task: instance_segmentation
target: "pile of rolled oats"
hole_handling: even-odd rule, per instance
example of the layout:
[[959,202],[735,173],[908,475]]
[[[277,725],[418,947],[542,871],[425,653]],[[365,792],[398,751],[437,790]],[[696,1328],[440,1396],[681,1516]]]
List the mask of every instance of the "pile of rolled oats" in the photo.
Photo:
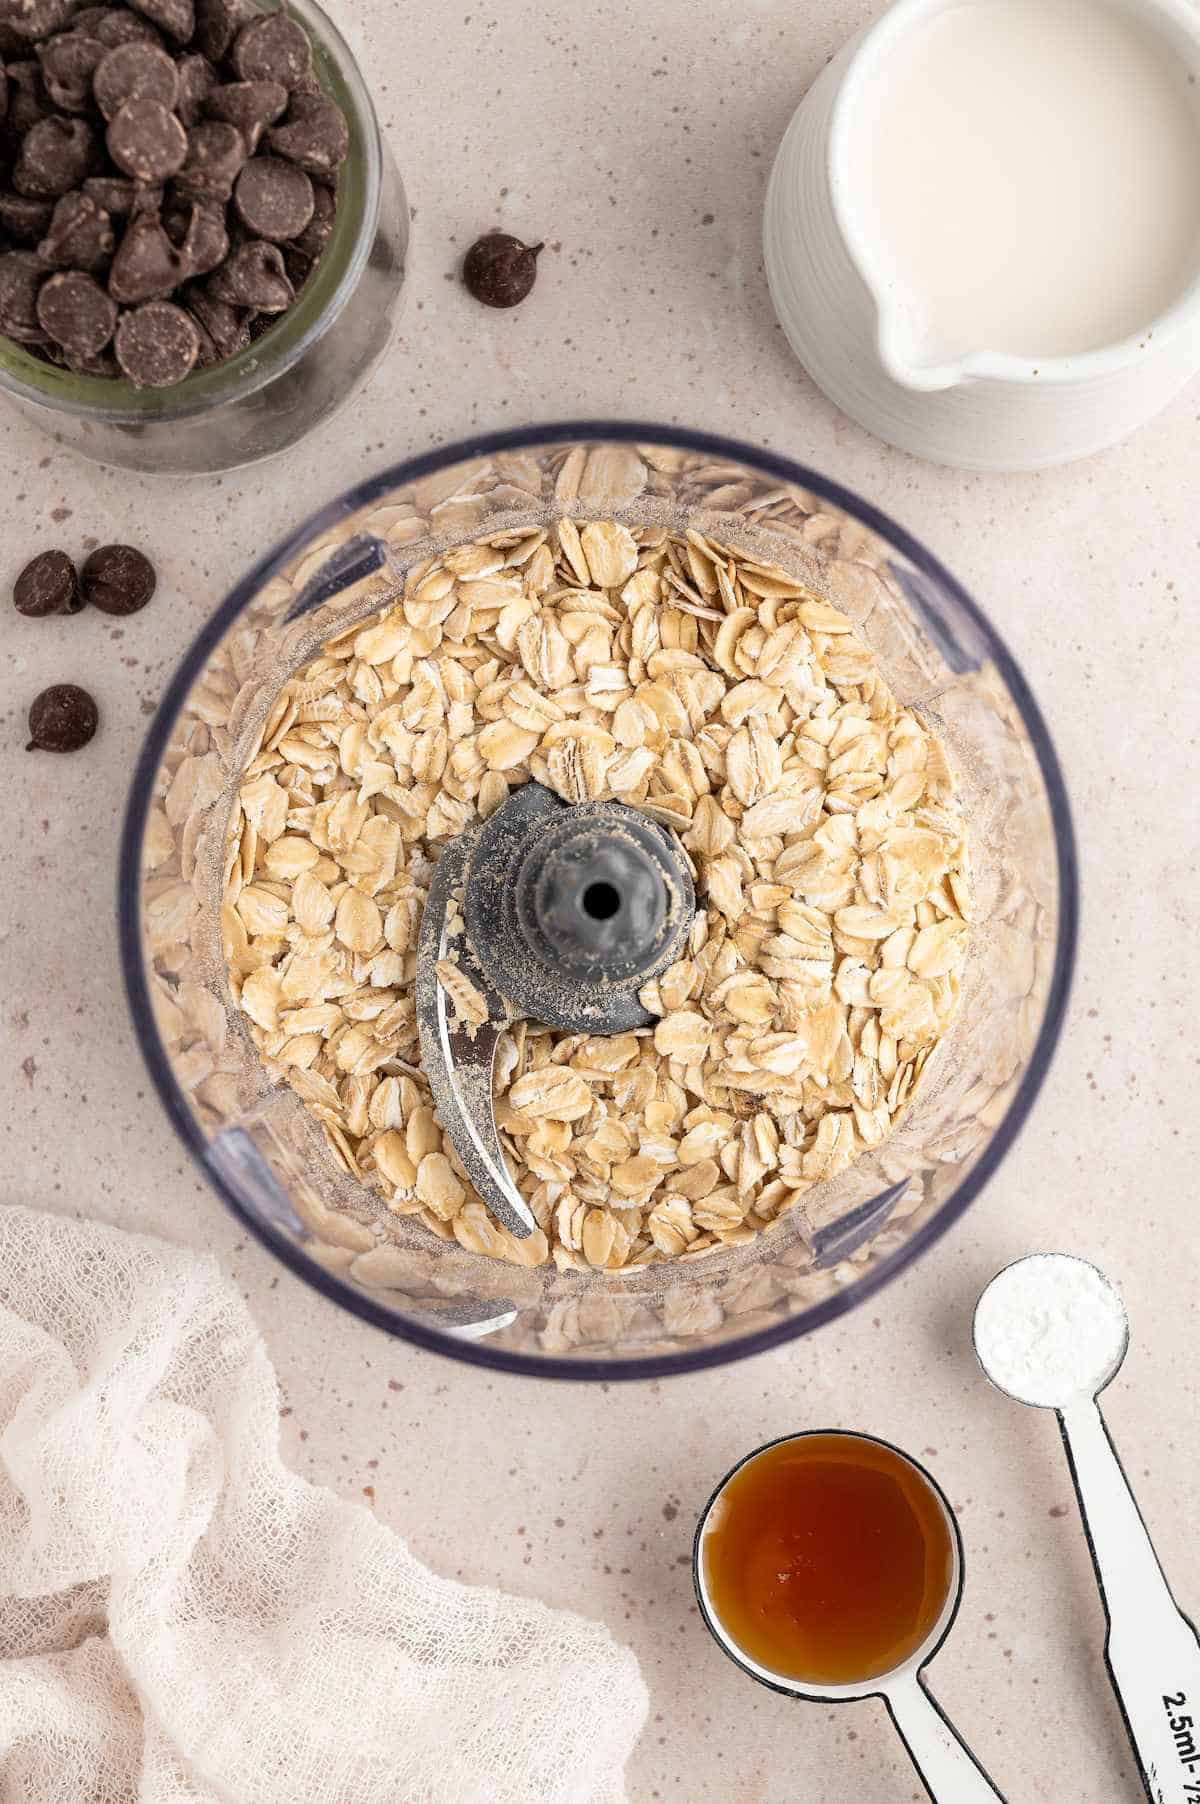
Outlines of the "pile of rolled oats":
[[[335,639],[279,693],[233,812],[221,925],[231,985],[270,1074],[289,1083],[319,1122],[337,1159],[396,1215],[416,1217],[437,1236],[519,1264],[619,1271],[741,1244],[780,1220],[809,1188],[884,1141],[954,1012],[968,936],[965,834],[943,748],[920,716],[897,703],[848,618],[797,579],[698,533],[563,518],[547,531],[501,534],[461,546],[408,571],[402,600]],[[609,798],[637,806],[677,833],[694,866],[698,906],[687,954],[641,993],[656,1026],[606,1039],[520,1022],[500,1041],[495,1114],[512,1169],[541,1230],[522,1242],[501,1229],[470,1190],[435,1114],[420,1063],[414,995],[416,932],[439,849],[532,777],[570,802]]]

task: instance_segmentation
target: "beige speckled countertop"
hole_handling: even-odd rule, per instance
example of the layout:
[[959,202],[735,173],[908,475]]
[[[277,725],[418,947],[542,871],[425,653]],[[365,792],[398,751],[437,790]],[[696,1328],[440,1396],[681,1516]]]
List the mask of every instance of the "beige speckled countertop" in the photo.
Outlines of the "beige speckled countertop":
[[[369,69],[416,215],[402,335],[364,397],[312,443],[246,476],[168,483],[95,469],[0,413],[0,591],[34,549],[128,538],[156,556],[163,584],[151,610],[131,620],[24,621],[7,610],[0,706],[0,1136],[7,1197],[158,1231],[217,1253],[242,1286],[265,1333],[286,1395],[285,1446],[297,1469],[375,1507],[436,1568],[593,1612],[638,1650],[653,1711],[629,1772],[633,1804],[891,1803],[921,1794],[880,1708],[794,1706],[741,1678],[704,1635],[691,1602],[688,1560],[694,1513],[718,1475],[753,1443],[791,1429],[842,1424],[877,1431],[925,1455],[958,1507],[969,1559],[965,1607],[933,1674],[937,1690],[1010,1799],[1132,1804],[1142,1796],[1101,1663],[1102,1618],[1053,1422],[989,1394],[968,1354],[970,1309],[982,1281],[1011,1256],[1047,1244],[1090,1254],[1122,1285],[1131,1310],[1134,1345],[1107,1412],[1180,1600],[1200,1612],[1200,1556],[1191,1483],[1200,1419],[1196,1370],[1198,1093],[1195,1031],[1200,534],[1197,388],[1133,441],[1102,458],[1038,477],[977,477],[927,467],[868,438],[815,393],[775,326],[759,260],[759,207],[773,149],[800,94],[829,54],[874,11],[869,0],[620,0],[546,10],[532,0],[461,0],[453,7],[356,0],[338,15]],[[656,417],[736,434],[809,462],[880,504],[927,541],[990,611],[1034,684],[1064,762],[1081,844],[1084,909],[1079,967],[1068,1022],[1052,1073],[1015,1152],[961,1225],[891,1289],[846,1320],[772,1356],[660,1385],[587,1389],[499,1379],[394,1345],[279,1272],[198,1180],[147,1089],[119,986],[113,918],[115,839],[136,743],[182,648],[248,561],[338,489],[391,461],[471,430],[583,414]],[[460,250],[492,222],[550,242],[534,297],[512,316],[478,309],[452,280]],[[91,750],[67,760],[24,754],[24,707],[43,684],[75,676],[98,692],[105,724]]]

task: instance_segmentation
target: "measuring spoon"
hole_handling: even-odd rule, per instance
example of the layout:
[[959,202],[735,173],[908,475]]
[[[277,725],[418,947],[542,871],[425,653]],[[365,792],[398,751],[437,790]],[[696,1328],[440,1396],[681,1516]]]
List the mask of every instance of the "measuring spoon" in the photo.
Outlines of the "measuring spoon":
[[[1200,1804],[1200,1639],[1194,1626],[1176,1604],[1096,1399],[1123,1364],[1129,1341],[1128,1317],[1117,1291],[1097,1268],[1067,1255],[1040,1255],[1005,1268],[982,1293],[975,1314],[974,1339],[977,1358],[988,1380],[1007,1395],[1030,1406],[1055,1409],[1106,1615],[1105,1659],[1148,1796],[1155,1804]],[[1034,1259],[1044,1267],[1088,1266],[1107,1291],[1110,1308],[1119,1313],[1112,1364],[1095,1389],[1049,1402],[1044,1396],[1023,1396],[990,1369],[981,1343],[980,1316],[988,1297]]]
[[893,1670],[855,1684],[815,1684],[785,1676],[757,1663],[723,1625],[712,1599],[704,1557],[704,1539],[727,1486],[745,1466],[785,1442],[806,1440],[810,1435],[787,1436],[756,1449],[729,1471],[714,1491],[699,1518],[693,1546],[693,1580],[702,1619],[722,1650],[746,1673],[775,1692],[812,1701],[842,1703],[881,1697],[933,1804],[1005,1804],[1001,1796],[925,1686],[923,1670],[941,1646],[957,1614],[963,1591],[963,1548],[957,1522],[944,1495],[929,1473],[905,1452],[874,1436],[843,1434],[838,1438],[876,1443],[904,1460],[929,1490],[945,1518],[952,1555],[944,1605],[927,1638],[906,1661]]

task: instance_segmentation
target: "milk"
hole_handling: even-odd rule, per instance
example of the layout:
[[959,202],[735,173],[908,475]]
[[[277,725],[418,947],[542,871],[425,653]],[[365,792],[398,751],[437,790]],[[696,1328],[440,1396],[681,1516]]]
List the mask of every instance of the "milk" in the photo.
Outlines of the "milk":
[[867,67],[847,118],[844,205],[865,270],[895,328],[890,342],[913,366],[936,364],[981,349],[1038,359],[1085,352],[1139,333],[1179,296],[1200,268],[1200,88],[1150,31],[1101,0],[965,0],[902,33]]

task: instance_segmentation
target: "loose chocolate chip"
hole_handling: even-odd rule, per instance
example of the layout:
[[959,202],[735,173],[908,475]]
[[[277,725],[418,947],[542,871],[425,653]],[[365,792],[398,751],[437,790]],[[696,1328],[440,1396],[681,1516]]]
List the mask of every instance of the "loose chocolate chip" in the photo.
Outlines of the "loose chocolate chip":
[[164,229],[178,249],[186,277],[190,279],[209,273],[221,265],[229,253],[230,245],[223,208],[219,203],[177,202],[163,216]]
[[110,215],[83,191],[74,191],[58,200],[45,237],[38,246],[38,255],[46,264],[59,269],[73,269],[93,272],[107,267],[113,256],[116,238]]
[[60,31],[69,24],[77,0],[17,0],[3,8],[4,22],[12,36],[27,44],[38,42]]
[[84,600],[109,615],[124,616],[138,611],[148,603],[155,591],[157,579],[154,567],[144,555],[133,547],[121,544],[110,544],[93,551],[85,561],[82,571],[82,591]]
[[177,176],[175,186],[177,193],[188,198],[228,201],[231,197],[236,176],[246,158],[246,146],[236,127],[220,121],[204,121],[187,131],[187,159]]
[[276,81],[291,90],[312,72],[311,44],[303,28],[283,11],[278,11],[250,22],[239,32],[230,57],[238,76],[245,81]]
[[8,193],[0,193],[0,227],[17,245],[36,246],[50,226],[54,208],[54,202]]
[[304,232],[298,235],[294,241],[294,249],[315,262],[323,253],[333,231],[336,209],[336,197],[331,189],[314,180],[313,187],[314,211],[312,220]]
[[285,311],[295,298],[279,247],[273,243],[251,241],[235,249],[225,265],[208,279],[208,294],[233,306],[250,308],[260,312],[273,314]]
[[125,102],[109,124],[106,140],[110,156],[123,171],[143,183],[156,183],[173,175],[182,168],[188,154],[188,137],[182,124],[161,102],[151,99],[133,99]]
[[60,613],[74,614],[83,606],[78,577],[72,560],[62,550],[50,550],[40,554],[28,563],[18,576],[14,585],[13,600],[18,611],[28,617],[43,617]]
[[37,310],[40,326],[54,342],[80,360],[95,358],[112,338],[118,319],[118,306],[93,278],[79,269],[55,273],[42,286],[38,294]]
[[196,48],[216,64],[225,58],[238,32],[251,15],[251,8],[247,0],[195,0],[196,24],[194,38]]
[[90,177],[84,182],[82,192],[114,219],[126,219],[139,212],[159,213],[163,203],[163,189],[158,186],[144,186],[125,176]]
[[286,120],[267,133],[267,143],[273,152],[297,164],[311,176],[329,180],[345,161],[349,148],[349,132],[345,118],[339,108],[325,96],[293,93]]
[[26,749],[68,752],[81,748],[93,738],[99,723],[98,707],[89,692],[74,684],[63,683],[51,686],[39,694],[30,707],[28,718],[29,742]]
[[234,125],[241,133],[251,154],[256,150],[264,129],[282,116],[288,106],[288,90],[279,83],[267,81],[253,81],[224,84],[213,89],[206,98],[205,107],[208,116]]
[[80,118],[51,117],[39,121],[26,133],[13,177],[13,185],[20,193],[40,198],[57,198],[78,186],[91,170],[96,153],[96,141],[90,126]]
[[162,45],[161,35],[149,21],[138,13],[126,10],[107,9],[102,18],[88,30],[110,48],[134,42]]
[[109,273],[108,286],[110,296],[124,305],[169,297],[189,273],[184,258],[172,243],[160,220],[147,212],[133,216],[126,229]]
[[182,291],[181,299],[197,324],[201,334],[200,363],[205,366],[225,360],[246,350],[251,342],[245,312],[207,294],[198,286]]
[[0,255],[0,332],[21,343],[36,344],[43,342],[45,335],[37,319],[37,295],[48,271],[36,255],[20,249]]
[[186,128],[195,125],[203,115],[205,101],[209,93],[219,82],[217,71],[205,56],[194,53],[183,56],[177,64],[178,93],[175,106],[176,113]]
[[302,169],[280,158],[265,156],[252,158],[242,169],[237,180],[234,197],[239,216],[248,229],[258,237],[280,243],[295,239],[313,219],[314,205],[312,182]]
[[175,63],[163,49],[151,44],[134,42],[107,50],[95,72],[93,87],[96,102],[106,119],[111,121],[126,102],[135,99],[156,100],[169,110],[174,108],[178,95],[178,77]]
[[69,752],[81,748],[93,738],[100,721],[97,706],[89,692],[75,685],[65,683],[51,686],[37,696],[29,709],[28,724],[30,738],[26,750],[38,749],[56,752]]
[[536,279],[537,257],[543,246],[530,247],[508,234],[493,231],[478,239],[467,252],[463,267],[463,280],[471,294],[486,305],[498,308],[510,308],[520,303],[530,292]]
[[130,4],[179,43],[186,43],[192,38],[195,27],[195,16],[193,0],[130,0]]
[[195,365],[201,348],[197,325],[182,308],[169,301],[150,302],[121,316],[114,342],[115,354],[122,371],[135,387],[163,388],[172,386],[184,379]]
[[87,111],[91,99],[93,74],[107,52],[103,43],[76,30],[57,36],[38,48],[47,95],[57,106],[68,112],[80,113]]

